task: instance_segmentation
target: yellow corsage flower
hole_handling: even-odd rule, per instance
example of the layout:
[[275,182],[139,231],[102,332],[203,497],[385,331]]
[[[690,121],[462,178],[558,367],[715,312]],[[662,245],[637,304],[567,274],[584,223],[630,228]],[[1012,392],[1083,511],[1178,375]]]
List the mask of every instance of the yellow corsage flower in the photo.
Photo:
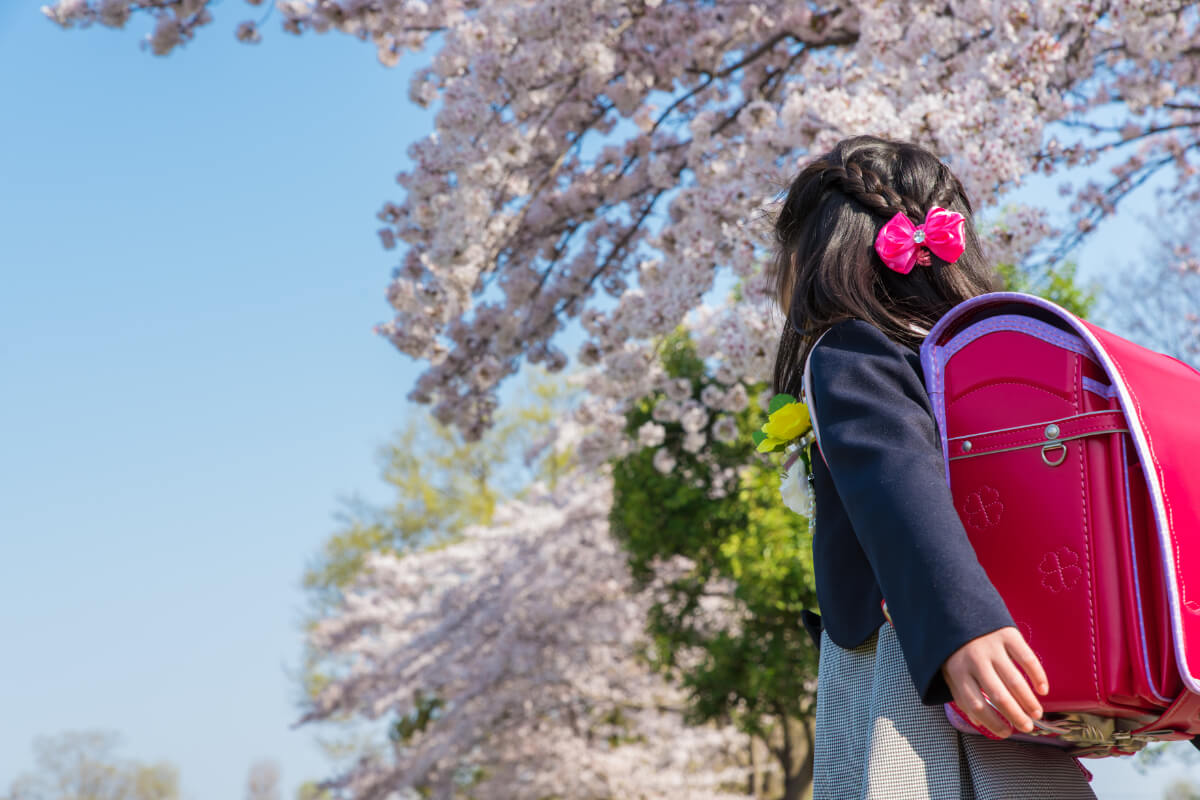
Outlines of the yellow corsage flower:
[[768,409],[769,414],[767,422],[761,426],[761,430],[751,433],[756,446],[756,450],[761,453],[772,452],[807,434],[811,428],[811,419],[806,405],[788,393],[777,393],[770,401]]
[[781,473],[781,499],[789,509],[811,520],[815,506],[810,483],[810,457],[807,446],[811,444],[814,437],[810,414],[806,405],[788,393],[777,393],[768,404],[768,418],[759,431],[754,431],[751,435],[758,453],[768,453],[780,450],[789,450],[791,454],[785,459]]

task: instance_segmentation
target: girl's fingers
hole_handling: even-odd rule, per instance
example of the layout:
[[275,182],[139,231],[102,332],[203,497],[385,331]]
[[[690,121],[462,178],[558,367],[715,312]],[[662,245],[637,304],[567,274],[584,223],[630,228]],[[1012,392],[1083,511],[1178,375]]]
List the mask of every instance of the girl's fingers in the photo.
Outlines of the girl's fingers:
[[1042,665],[1017,628],[1009,626],[970,640],[953,653],[943,664],[942,672],[957,703],[975,725],[988,730],[1000,738],[1006,738],[1016,730],[1027,732],[1034,728],[1033,720],[1042,716],[1043,710],[1033,691],[1045,695],[1048,691],[1048,682]]
[[986,728],[998,737],[1005,738],[1011,734],[1012,728],[988,702],[984,696],[980,686],[974,676],[969,676],[964,681],[965,697],[958,703],[968,714],[972,722]]
[[1019,704],[996,671],[991,663],[985,663],[983,667],[984,674],[977,676],[976,681],[986,694],[992,705],[1002,713],[1012,727],[1023,732],[1030,732],[1033,728],[1032,721]]
[[1006,686],[1023,711],[1034,719],[1042,717],[1042,709],[1033,692],[1025,676],[1019,671],[1014,663],[1006,656],[1002,656],[994,665],[1000,679]]
[[1009,655],[1025,672],[1032,682],[1034,690],[1043,695],[1048,694],[1048,681],[1044,670],[1039,660],[1018,630],[1015,636],[1009,638],[1006,642],[1006,649]]

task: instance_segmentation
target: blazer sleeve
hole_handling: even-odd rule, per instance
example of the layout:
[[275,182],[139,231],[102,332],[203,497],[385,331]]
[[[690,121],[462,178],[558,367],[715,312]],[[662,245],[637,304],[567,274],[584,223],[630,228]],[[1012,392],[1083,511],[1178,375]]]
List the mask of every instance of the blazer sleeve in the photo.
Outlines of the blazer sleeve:
[[939,435],[928,395],[910,359],[914,354],[867,322],[852,320],[836,324],[809,354],[813,396],[809,398],[819,429],[819,447],[850,522],[885,598],[908,669],[923,703],[936,704],[952,699],[940,670],[946,659],[969,640],[1014,623],[1003,601],[980,564],[957,513],[945,476]]

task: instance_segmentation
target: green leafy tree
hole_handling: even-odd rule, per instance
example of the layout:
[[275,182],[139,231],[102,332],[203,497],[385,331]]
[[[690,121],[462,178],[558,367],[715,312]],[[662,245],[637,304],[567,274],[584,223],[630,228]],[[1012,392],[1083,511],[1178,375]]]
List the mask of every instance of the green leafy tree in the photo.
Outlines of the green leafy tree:
[[[614,463],[615,491],[611,525],[628,552],[635,578],[644,586],[655,581],[659,564],[681,555],[690,566],[685,575],[672,577],[648,623],[657,650],[650,656],[661,669],[674,673],[692,692],[691,714],[694,721],[731,719],[757,738],[782,768],[783,785],[758,787],[764,793],[790,798],[802,797],[811,786],[817,653],[801,623],[800,611],[817,608],[808,521],[784,507],[780,501],[778,464],[755,451],[750,435],[766,420],[760,404],[766,383],[748,387],[751,403],[736,416],[739,436],[732,443],[719,442],[707,431],[710,444],[704,455],[690,453],[678,445],[685,434],[680,423],[665,423],[665,443],[676,464],[666,475],[653,465],[654,448],[644,448]],[[1031,271],[1004,264],[998,267],[1008,290],[1038,294],[1085,318],[1095,303],[1096,289],[1079,285],[1073,262]],[[660,343],[659,354],[669,376],[690,380],[693,398],[716,381],[684,331],[679,329]],[[703,607],[706,599],[724,593],[736,614],[736,625],[714,628]],[[627,430],[632,436],[651,416],[662,394],[645,397],[626,415]],[[714,475],[730,467],[737,470],[737,490],[713,497]]]
[[[736,414],[738,437],[727,443],[711,437],[704,455],[688,452],[679,443],[685,434],[680,423],[666,423],[666,446],[675,458],[675,468],[664,474],[653,465],[653,449],[640,450],[614,463],[614,503],[611,515],[612,529],[627,550],[634,577],[643,587],[655,581],[658,563],[681,555],[690,566],[684,574],[670,579],[647,624],[656,647],[651,659],[692,691],[691,720],[732,720],[759,740],[782,767],[783,786],[757,786],[761,792],[799,799],[811,784],[816,651],[800,621],[801,610],[816,607],[807,521],[780,504],[777,465],[755,451],[750,435],[765,420],[757,402],[766,385],[751,386],[749,407]],[[690,380],[694,398],[715,381],[684,332],[678,331],[661,342],[660,357],[669,376]],[[661,395],[643,398],[626,417],[631,436],[649,419]],[[714,627],[704,605],[713,598],[732,609],[738,624]],[[737,471],[736,490],[714,493],[715,475],[731,468]]]
[[1009,264],[999,265],[998,269],[1005,282],[1005,288],[1010,291],[1018,291],[1037,295],[1054,302],[1082,318],[1087,318],[1094,308],[1100,291],[1096,286],[1082,285],[1077,278],[1078,265],[1074,262],[1065,262],[1031,272]]

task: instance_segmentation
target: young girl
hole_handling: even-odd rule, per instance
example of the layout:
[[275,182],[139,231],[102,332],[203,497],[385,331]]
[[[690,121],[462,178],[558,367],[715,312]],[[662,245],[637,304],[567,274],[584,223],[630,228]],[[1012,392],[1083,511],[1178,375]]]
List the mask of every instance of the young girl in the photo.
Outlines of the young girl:
[[[815,504],[813,544],[816,584],[821,613],[813,800],[839,798],[1003,798],[1095,798],[1077,761],[1058,748],[1009,740],[1013,729],[1028,733],[1042,712],[1036,695],[1048,692],[1045,673],[976,558],[945,482],[939,435],[925,389],[917,348],[932,325],[956,303],[998,288],[998,277],[981,252],[969,202],[959,181],[935,155],[914,144],[856,135],[807,165],[792,183],[776,223],[778,254],[772,274],[781,308],[788,314],[775,365],[774,391],[806,396],[818,435],[812,463]],[[953,699],[973,721],[1000,738],[961,734],[949,724],[941,704]]]

